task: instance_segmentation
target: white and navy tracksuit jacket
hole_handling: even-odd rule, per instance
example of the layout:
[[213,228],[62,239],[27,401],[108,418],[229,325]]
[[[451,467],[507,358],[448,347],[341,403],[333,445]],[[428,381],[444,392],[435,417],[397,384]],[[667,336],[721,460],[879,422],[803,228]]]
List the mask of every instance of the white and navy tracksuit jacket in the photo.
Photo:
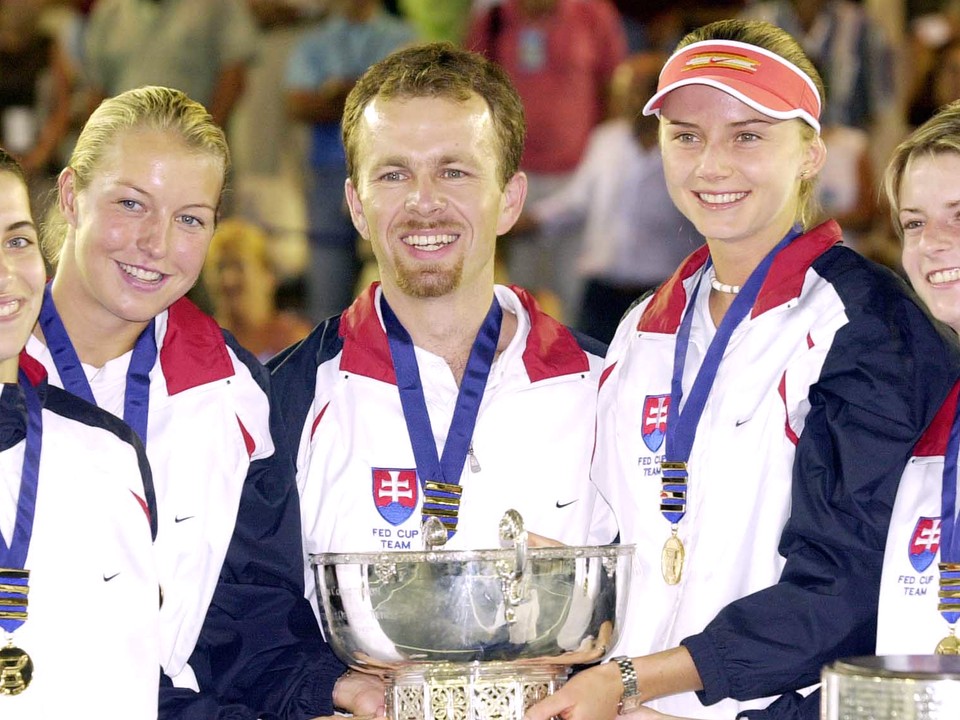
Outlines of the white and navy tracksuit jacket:
[[887,542],[880,592],[876,654],[881,655],[919,655],[932,654],[940,641],[948,635],[949,626],[938,610],[939,574],[938,564],[941,560],[941,493],[945,455],[958,400],[959,385],[953,391],[917,445],[903,473],[893,511]]
[[[155,481],[159,518],[156,551],[162,589],[160,652],[161,677],[160,718],[299,718],[332,713],[332,684],[343,669],[320,638],[304,598],[297,496],[288,452],[277,452],[274,440],[280,436],[278,415],[271,411],[268,374],[261,364],[188,300],[181,299],[156,318],[157,360],[151,378],[146,448]],[[98,369],[85,366],[94,396],[104,408],[122,417],[123,388],[130,357],[129,352]],[[46,366],[53,384],[61,383],[47,348],[32,337],[26,350]]]
[[[320,326],[297,347],[271,361],[275,391],[287,424],[291,447],[298,447],[297,470],[305,545],[307,553],[423,549],[420,536],[422,491],[416,479],[416,466],[400,400],[387,339],[378,309],[379,287],[374,284],[341,315]],[[446,546],[451,549],[499,548],[498,523],[507,508],[519,511],[528,530],[574,545],[609,543],[616,535],[610,512],[589,480],[589,464],[594,438],[594,412],[603,345],[577,336],[541,311],[529,294],[519,288],[495,287],[495,294],[504,311],[516,314],[519,328],[509,345],[492,364],[471,444],[479,471],[466,462],[459,482],[463,488],[458,529]],[[416,355],[438,453],[443,449],[459,389],[453,375],[443,359],[417,347]],[[377,503],[387,486],[401,481],[408,490],[387,505]]]
[[[683,644],[690,651],[704,684],[703,692],[676,695],[654,703],[657,709],[673,715],[730,719],[746,708],[771,705],[769,697],[817,683],[822,665],[838,657],[873,653],[882,554],[898,482],[911,450],[959,374],[957,352],[897,277],[840,245],[840,227],[830,221],[795,239],[776,257],[752,311],[733,332],[704,410],[690,456],[686,515],[678,525],[687,556],[681,583],[669,587],[661,575],[661,551],[671,529],[659,510],[666,417],[662,402],[670,396],[676,334],[693,285],[704,272],[707,247],[694,252],[661,288],[625,316],[610,347],[599,394],[597,446],[591,477],[615,510],[623,543],[637,544],[628,622],[616,652],[637,656]],[[695,311],[682,389],[686,398],[715,330],[708,308],[709,285],[704,281]],[[765,711],[746,713],[749,718],[819,717],[815,698],[805,704],[792,692]]]
[[[157,515],[150,468],[138,437],[119,419],[48,383],[41,365],[24,356],[21,363],[35,386],[42,406],[42,440],[34,525],[25,566],[29,571],[28,619],[12,634],[13,644],[28,653],[33,662],[32,682],[20,695],[0,696],[0,717],[21,720],[45,720],[56,717],[94,717],[151,720],[157,717],[157,654],[159,650],[159,581],[153,548]],[[0,531],[8,545],[13,535],[24,455],[26,414],[22,393],[16,385],[3,385],[0,397]],[[0,646],[6,644],[0,630]]]

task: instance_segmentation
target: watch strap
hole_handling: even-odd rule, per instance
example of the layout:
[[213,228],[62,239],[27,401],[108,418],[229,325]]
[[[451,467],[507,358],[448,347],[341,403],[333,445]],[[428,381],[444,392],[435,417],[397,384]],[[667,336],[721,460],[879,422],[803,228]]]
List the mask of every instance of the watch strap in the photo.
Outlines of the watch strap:
[[619,656],[611,658],[611,662],[615,663],[619,669],[623,686],[623,692],[618,707],[618,713],[623,714],[624,710],[629,711],[635,710],[638,704],[637,702],[639,694],[638,681],[636,670],[631,659],[626,656]]

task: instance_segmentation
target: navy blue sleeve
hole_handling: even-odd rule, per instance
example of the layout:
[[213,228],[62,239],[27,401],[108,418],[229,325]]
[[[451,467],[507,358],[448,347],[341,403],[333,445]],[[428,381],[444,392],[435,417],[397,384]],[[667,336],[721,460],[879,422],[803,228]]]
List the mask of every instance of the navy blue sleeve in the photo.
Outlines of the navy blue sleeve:
[[704,688],[698,697],[707,705],[728,697],[742,700],[779,694],[817,683],[823,665],[844,656],[873,654],[882,559],[891,512],[902,471],[912,449],[960,373],[955,341],[942,334],[898,280],[860,266],[859,270],[821,266],[820,273],[836,279],[834,285],[843,301],[850,321],[838,331],[817,382],[810,388],[810,409],[797,445],[793,474],[791,514],[782,533],[779,551],[787,559],[779,583],[727,605],[702,633],[683,640],[700,673]]
[[[265,720],[303,720],[333,713],[332,692],[335,681],[346,670],[324,641],[311,608],[304,596],[304,571],[298,496],[291,457],[286,448],[279,415],[272,401],[270,424],[276,450],[272,456],[252,462],[243,488],[236,525],[216,590],[190,663],[202,693],[190,693],[160,683],[161,720],[227,720],[253,718]],[[233,347],[265,388],[270,384],[266,370],[248,354]]]
[[295,458],[308,412],[314,400],[317,369],[340,352],[344,344],[339,336],[339,315],[317,326],[305,339],[274,357],[267,364],[274,390],[274,397],[283,417],[286,434],[286,446]]
[[574,329],[568,327],[569,333],[574,337],[581,349],[588,353],[604,359],[608,349],[608,345],[600,340]]

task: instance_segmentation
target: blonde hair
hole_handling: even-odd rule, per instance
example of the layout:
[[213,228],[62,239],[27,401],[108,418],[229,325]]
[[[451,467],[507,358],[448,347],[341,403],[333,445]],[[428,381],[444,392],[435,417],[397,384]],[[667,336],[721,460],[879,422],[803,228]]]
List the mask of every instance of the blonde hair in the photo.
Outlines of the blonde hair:
[[204,264],[204,273],[209,273],[215,271],[222,255],[225,250],[238,249],[248,253],[266,269],[273,271],[273,263],[268,248],[268,239],[264,230],[255,224],[240,218],[229,218],[220,223],[212,237]]
[[960,154],[960,100],[956,100],[944,106],[932,117],[916,129],[896,147],[884,173],[884,191],[890,207],[892,225],[900,238],[903,239],[903,229],[899,219],[900,205],[900,189],[907,164],[913,159],[921,155],[932,156],[949,153]]
[[[817,88],[821,98],[825,98],[825,86],[819,73],[796,40],[788,33],[776,26],[765,22],[736,19],[729,19],[710,23],[694,30],[681,39],[676,48],[677,51],[693,43],[708,40],[724,40],[741,42],[759,47],[775,54],[794,65],[807,75]],[[796,220],[807,230],[820,213],[816,190],[816,178],[802,178],[800,184],[797,215]],[[812,143],[816,138],[816,131],[805,122],[799,120],[804,140]]]
[[[103,101],[86,122],[78,138],[68,165],[73,173],[75,190],[79,192],[89,186],[107,150],[123,132],[145,130],[175,133],[187,147],[216,158],[222,163],[224,180],[230,165],[230,154],[224,133],[204,107],[179,90],[156,86],[146,86],[124,92]],[[48,261],[55,265],[59,257],[66,234],[66,224],[61,216],[44,223],[41,245]]]

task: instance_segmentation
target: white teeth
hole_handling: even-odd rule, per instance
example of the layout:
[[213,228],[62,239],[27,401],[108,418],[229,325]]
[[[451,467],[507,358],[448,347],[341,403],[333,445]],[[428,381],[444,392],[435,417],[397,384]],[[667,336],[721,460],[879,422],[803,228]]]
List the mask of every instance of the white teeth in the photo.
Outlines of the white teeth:
[[960,268],[951,268],[932,272],[927,275],[928,282],[935,285],[938,284],[960,281]]
[[147,282],[157,282],[163,277],[162,273],[148,270],[134,266],[122,263],[118,263],[123,271],[139,280]]
[[4,317],[12,315],[21,307],[21,300],[13,300],[11,301],[0,304],[0,317]]
[[711,204],[723,204],[735,202],[747,196],[747,192],[740,192],[738,193],[724,193],[720,194],[704,193],[698,193],[699,198],[704,202]]
[[420,250],[431,251],[437,250],[454,242],[458,236],[456,235],[442,234],[444,235],[411,235],[403,237],[403,242]]

